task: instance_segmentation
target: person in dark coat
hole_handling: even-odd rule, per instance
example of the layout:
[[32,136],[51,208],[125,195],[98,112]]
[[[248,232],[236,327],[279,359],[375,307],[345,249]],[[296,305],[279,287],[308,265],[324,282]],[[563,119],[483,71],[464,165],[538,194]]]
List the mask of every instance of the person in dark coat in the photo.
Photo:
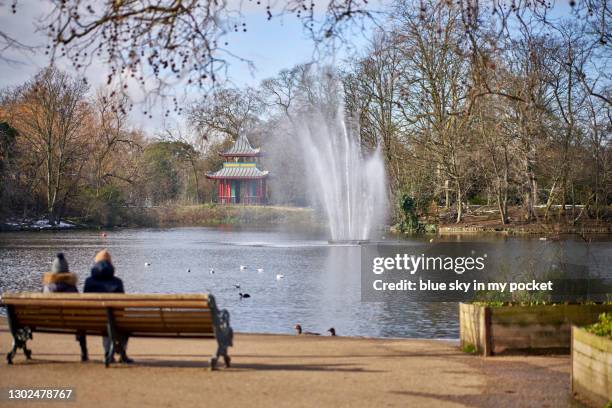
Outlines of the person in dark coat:
[[[124,293],[124,289],[122,280],[114,276],[115,271],[112,262],[110,254],[107,250],[101,250],[94,258],[95,262],[91,270],[91,276],[86,279],[84,289],[84,293]],[[123,363],[130,363],[134,361],[128,357],[126,351],[127,349],[128,337],[122,334],[117,343],[116,349],[120,355],[120,361]],[[106,356],[110,353],[111,340],[107,337],[103,337],[103,344]],[[114,356],[111,356],[111,361],[114,361]]]
[[[52,264],[51,272],[48,272],[43,275],[43,293],[78,293],[77,285],[78,279],[76,274],[69,272],[69,268],[68,263],[63,253],[58,253]],[[88,361],[88,354],[85,334],[79,333],[76,338],[80,345],[81,351],[81,361],[84,362]]]
[[97,254],[94,260],[95,262],[91,270],[91,276],[86,279],[84,289],[84,293],[124,293],[124,289],[122,280],[114,276],[114,267],[111,261],[110,254],[105,249]]

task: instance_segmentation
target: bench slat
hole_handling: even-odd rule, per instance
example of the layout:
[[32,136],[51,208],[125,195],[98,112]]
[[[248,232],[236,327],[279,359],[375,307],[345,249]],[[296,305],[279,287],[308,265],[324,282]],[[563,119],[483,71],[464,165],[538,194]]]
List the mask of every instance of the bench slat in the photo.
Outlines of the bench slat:
[[27,299],[34,300],[39,299],[46,300],[51,298],[61,300],[89,300],[93,301],[120,300],[153,300],[160,301],[181,300],[204,301],[208,300],[208,294],[123,294],[101,293],[13,293],[9,292],[2,295],[3,302],[21,299]]
[[[192,322],[173,322],[169,323],[155,322],[146,322],[130,321],[122,323],[120,322],[115,323],[118,330],[127,332],[136,331],[145,331],[149,332],[154,331],[167,332],[178,331],[191,331],[195,333],[214,333],[212,322],[200,322],[196,324]],[[63,321],[59,320],[31,319],[20,321],[20,325],[36,328],[43,327],[64,328],[64,329],[77,331],[81,329],[91,329],[106,330],[106,322],[103,321],[95,322],[84,320]]]
[[122,331],[130,335],[133,333],[179,333],[177,332],[185,333],[210,334],[214,334],[214,331],[212,329],[200,330],[196,330],[189,327],[174,326],[172,327],[132,327],[128,330]]
[[[83,308],[91,307],[92,308],[120,308],[139,307],[174,308],[197,309],[208,308],[208,303],[200,301],[183,301],[179,302],[173,301],[155,301],[151,300],[143,301],[113,300],[95,301],[63,300],[50,299],[46,300],[40,299],[35,301],[35,305],[43,307],[51,307],[74,308],[78,307]],[[4,305],[25,306],[32,305],[33,301],[26,299],[17,299],[4,302],[3,298]]]
[[192,325],[196,326],[201,325],[212,325],[213,323],[212,319],[196,319],[198,320],[182,319],[168,320],[140,319],[135,318],[131,319],[129,318],[127,319],[116,319],[115,322],[122,325],[137,324],[159,324],[166,325],[177,324]]
[[41,316],[39,317],[54,316],[72,316],[95,317],[106,317],[106,309],[100,309],[96,310],[96,313],[89,313],[88,310],[78,311],[67,311],[61,310],[57,312],[51,313],[42,310],[40,311],[29,310],[25,311],[18,308],[20,307],[15,307],[14,311],[16,316],[18,317]]
[[197,339],[204,338],[211,339],[216,337],[213,333],[189,333],[179,332],[157,333],[135,332],[130,333],[130,337],[158,338],[166,338],[170,336],[172,337],[188,339]]
[[35,332],[59,333],[68,334],[84,333],[88,335],[107,335],[108,323],[108,309],[112,310],[114,328],[119,332],[127,333],[131,337],[146,337],[215,338],[214,311],[209,308],[209,296],[204,294],[170,295],[146,294],[83,294],[11,293],[3,294],[0,300],[2,305],[11,307],[11,315],[16,326],[28,326]]
[[36,325],[31,325],[26,326],[30,328],[35,332],[38,332],[45,329],[54,330],[61,330],[70,333],[75,334],[83,332],[93,332],[101,334],[103,333],[105,334],[107,330],[106,325],[102,325],[80,324],[77,326],[72,327],[72,326],[59,325],[47,324],[40,324]]
[[[167,317],[182,316],[211,316],[210,309],[204,308],[195,308],[184,310],[173,308],[150,308],[146,309],[129,308],[125,309],[113,309],[114,316],[122,316],[128,314],[138,314],[156,316],[162,314]],[[46,308],[26,309],[20,306],[14,309],[17,315],[55,315],[59,314],[68,315],[77,315],[106,316],[106,308],[95,309],[73,308]]]

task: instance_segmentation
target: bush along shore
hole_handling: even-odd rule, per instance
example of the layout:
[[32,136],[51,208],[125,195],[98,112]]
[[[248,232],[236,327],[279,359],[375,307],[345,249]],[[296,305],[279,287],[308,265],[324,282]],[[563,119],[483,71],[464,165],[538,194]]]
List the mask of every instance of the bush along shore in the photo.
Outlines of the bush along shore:
[[397,223],[391,227],[391,232],[407,234],[421,234],[433,233],[441,235],[450,234],[448,235],[479,233],[493,233],[511,235],[527,235],[531,234],[544,235],[554,239],[562,234],[612,234],[612,207],[605,211],[600,219],[584,217],[569,217],[571,209],[566,209],[566,214],[562,216],[558,215],[552,216],[543,208],[536,208],[534,219],[527,221],[521,215],[521,207],[509,207],[507,222],[501,223],[499,217],[499,212],[494,206],[478,205],[471,205],[466,208],[461,222],[457,223],[452,209],[432,205],[426,213],[419,211],[413,199],[404,195],[400,198]]
[[63,219],[56,223],[51,223],[47,218],[25,219],[11,219],[0,222],[0,231],[30,231],[53,230],[82,229],[95,229],[119,227],[150,227],[215,226],[227,225],[261,227],[270,227],[281,225],[299,228],[317,229],[323,227],[322,218],[312,208],[298,207],[272,206],[230,206],[210,204],[200,205],[176,205],[145,208],[127,208],[108,216],[104,219],[83,217]]

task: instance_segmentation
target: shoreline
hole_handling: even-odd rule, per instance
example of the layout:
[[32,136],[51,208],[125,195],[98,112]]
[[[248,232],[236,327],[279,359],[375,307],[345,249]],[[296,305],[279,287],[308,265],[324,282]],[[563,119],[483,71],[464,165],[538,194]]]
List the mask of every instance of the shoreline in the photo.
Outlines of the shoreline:
[[[583,228],[579,227],[555,228],[534,228],[522,225],[501,228],[495,227],[473,226],[461,226],[443,225],[437,227],[436,233],[402,233],[395,230],[391,227],[387,231],[392,234],[405,237],[451,236],[456,235],[474,235],[507,236],[524,237],[541,235],[550,236],[556,239],[561,239],[565,236],[575,235],[580,236],[588,235],[605,236],[612,236],[612,226],[592,227]],[[88,225],[74,224],[70,228],[53,226],[43,228],[34,226],[15,226],[0,223],[0,234],[14,232],[43,232],[47,231],[58,232],[81,231],[111,231],[145,229],[162,229],[189,228],[221,228],[225,227],[249,230],[265,230],[283,228],[283,223],[265,224],[248,224],[234,223],[226,224],[220,223],[178,224],[148,225],[119,226],[107,227],[99,225]],[[324,228],[320,225],[303,225],[289,225],[289,230],[320,231]]]
[[[276,205],[222,205],[221,204],[173,205],[144,208],[127,208],[127,216],[115,224],[107,225],[90,219],[70,217],[62,219],[65,223],[60,226],[51,226],[44,223],[45,218],[9,218],[0,223],[0,232],[86,230],[107,230],[141,228],[235,227],[240,228],[283,228],[308,231],[322,231],[326,229],[322,215],[317,213],[313,208]],[[516,220],[509,224],[503,225],[493,218],[482,219],[480,215],[466,215],[466,219],[459,224],[447,222],[430,223],[431,231],[414,234],[398,232],[396,224],[383,228],[389,233],[405,236],[419,236],[467,234],[500,235],[567,235],[571,234],[582,235],[612,235],[612,222],[590,220],[576,225],[560,222],[541,223],[536,221],[529,223]]]
[[608,226],[594,227],[585,227],[557,226],[544,224],[539,228],[535,228],[531,225],[522,225],[503,227],[466,226],[459,226],[443,225],[438,227],[437,235],[467,234],[488,234],[511,235],[521,236],[522,235],[540,235],[544,234],[555,235],[607,235],[612,234],[612,225]]
[[111,225],[97,222],[83,218],[70,217],[62,218],[65,226],[54,226],[45,224],[46,219],[37,217],[24,219],[10,218],[0,222],[0,232],[30,231],[87,230],[109,230],[127,228],[169,228],[192,227],[221,227],[225,226],[240,227],[271,228],[281,226],[306,229],[321,229],[325,226],[318,221],[316,212],[312,208],[268,205],[238,205],[234,206],[211,204],[163,206],[147,208],[131,208],[129,216],[121,221]]

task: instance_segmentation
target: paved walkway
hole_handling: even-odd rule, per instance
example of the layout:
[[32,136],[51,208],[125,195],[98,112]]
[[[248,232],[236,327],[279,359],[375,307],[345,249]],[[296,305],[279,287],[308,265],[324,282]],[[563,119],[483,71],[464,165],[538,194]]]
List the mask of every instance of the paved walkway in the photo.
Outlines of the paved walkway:
[[[29,347],[33,350],[33,360],[26,362],[22,354],[18,354],[12,367],[0,361],[0,387],[4,393],[8,387],[67,387],[75,389],[76,403],[36,403],[31,406],[70,407],[139,407],[157,406],[186,408],[198,406],[299,407],[555,407],[578,406],[569,398],[569,378],[570,360],[568,356],[526,357],[498,357],[486,359],[461,353],[454,342],[423,340],[367,339],[335,337],[264,335],[237,335],[232,350],[233,368],[214,372],[207,371],[207,359],[214,349],[214,341],[151,339],[131,339],[128,352],[137,363],[130,366],[117,365],[105,370],[102,361],[101,339],[94,337],[89,339],[92,362],[80,364],[78,346],[73,336],[36,334]],[[0,346],[2,353],[9,349],[11,339],[4,324],[0,329]],[[26,406],[0,399],[0,406]]]

